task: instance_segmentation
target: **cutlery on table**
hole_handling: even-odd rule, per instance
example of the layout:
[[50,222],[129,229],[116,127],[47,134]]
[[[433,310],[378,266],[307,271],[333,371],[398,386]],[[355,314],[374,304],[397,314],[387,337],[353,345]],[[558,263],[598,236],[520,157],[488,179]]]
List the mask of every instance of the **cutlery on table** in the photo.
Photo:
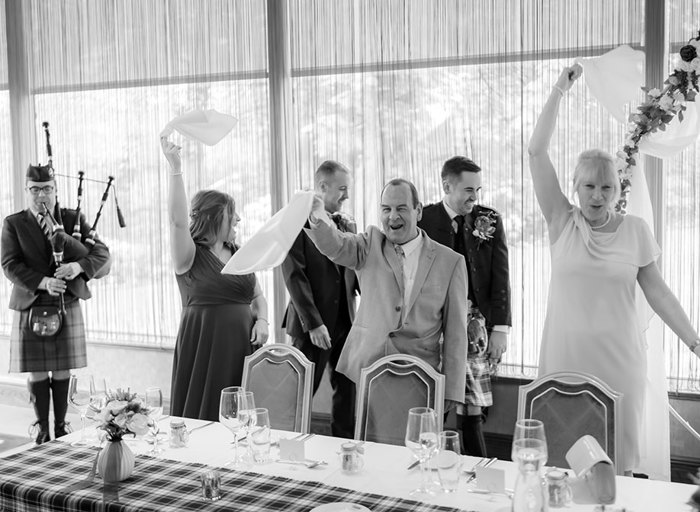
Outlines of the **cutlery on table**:
[[190,434],[195,431],[209,426],[217,422],[214,421],[211,421],[203,425],[198,426],[189,430],[189,432]]
[[299,465],[303,465],[309,468],[314,468],[320,465],[327,465],[327,462],[322,460],[302,460],[298,461],[294,460],[279,459],[277,462],[286,464]]

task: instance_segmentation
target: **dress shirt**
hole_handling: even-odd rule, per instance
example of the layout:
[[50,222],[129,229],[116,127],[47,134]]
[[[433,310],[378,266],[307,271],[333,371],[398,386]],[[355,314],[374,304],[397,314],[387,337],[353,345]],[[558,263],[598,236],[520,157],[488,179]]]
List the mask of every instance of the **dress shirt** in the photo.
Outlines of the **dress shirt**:
[[403,299],[405,304],[408,303],[414,283],[417,271],[420,254],[420,250],[423,244],[423,237],[421,232],[419,232],[418,236],[410,241],[400,245],[404,253],[403,269],[404,295]]
[[[452,220],[452,228],[454,233],[456,233],[458,228],[458,224],[455,219],[458,215],[447,203],[443,198],[442,204],[448,214]],[[510,326],[504,325],[494,325],[492,330],[498,332],[502,332],[506,334],[510,334]],[[465,217],[465,225],[467,220],[471,214],[466,214]]]

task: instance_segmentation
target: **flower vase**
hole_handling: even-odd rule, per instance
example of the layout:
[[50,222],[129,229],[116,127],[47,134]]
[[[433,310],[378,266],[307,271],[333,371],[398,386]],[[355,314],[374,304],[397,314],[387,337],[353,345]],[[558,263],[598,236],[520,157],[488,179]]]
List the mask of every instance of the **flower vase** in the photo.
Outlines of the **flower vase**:
[[117,482],[122,481],[130,477],[133,472],[135,463],[135,456],[128,446],[120,440],[108,441],[105,446],[98,455],[97,466],[99,472],[105,482]]

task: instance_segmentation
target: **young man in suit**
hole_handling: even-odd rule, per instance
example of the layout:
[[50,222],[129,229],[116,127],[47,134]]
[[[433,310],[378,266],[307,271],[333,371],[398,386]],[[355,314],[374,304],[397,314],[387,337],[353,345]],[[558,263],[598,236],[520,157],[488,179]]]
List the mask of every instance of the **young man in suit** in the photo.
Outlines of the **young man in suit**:
[[464,256],[469,277],[469,362],[471,371],[466,374],[472,378],[466,382],[467,411],[458,411],[458,421],[461,425],[466,453],[477,456],[486,456],[486,449],[482,430],[483,417],[482,408],[492,405],[490,370],[497,365],[506,347],[511,321],[508,250],[501,216],[495,210],[477,204],[481,187],[481,168],[466,157],[456,156],[446,161],[443,166],[441,176],[444,195],[442,202],[425,206],[421,220],[418,225],[434,240],[454,250]]
[[464,402],[464,385],[467,370],[467,283],[466,268],[460,255],[428,238],[417,226],[422,211],[415,185],[403,179],[393,179],[382,190],[380,208],[383,231],[373,225],[363,234],[344,233],[335,228],[326,211],[320,198],[316,196],[310,218],[310,228],[306,232],[322,253],[338,264],[355,270],[364,294],[336,369],[358,384],[361,370],[385,355],[400,353],[413,355],[422,359],[445,375],[445,411]]
[[[78,222],[84,239],[91,229],[82,215],[78,219],[74,210],[65,209],[57,210],[56,187],[52,168],[47,166],[29,166],[26,175],[26,209],[5,218],[2,230],[1,247],[1,262],[4,273],[13,284],[9,305],[15,311],[10,338],[10,372],[29,372],[29,389],[36,416],[36,443],[40,444],[50,440],[48,423],[50,394],[53,398],[55,438],[68,433],[65,421],[70,370],[87,366],[84,324],[79,299],[87,300],[91,295],[87,285],[88,280],[104,275],[109,271],[110,257],[108,248],[96,238],[94,245],[86,245],[61,231],[54,231],[53,219],[62,218],[69,231]],[[34,307],[58,309],[61,295],[65,306],[62,329],[52,335],[40,335],[30,324],[30,313]],[[63,263],[57,267],[56,256],[62,257]],[[56,246],[58,238],[63,247]]]
[[[309,360],[315,363],[313,393],[317,391],[326,367],[330,367],[330,382],[333,390],[331,424],[332,434],[336,437],[353,438],[355,390],[353,382],[335,369],[355,314],[356,277],[353,271],[336,264],[320,253],[303,230],[296,239],[282,265],[282,272],[291,298],[282,324],[292,338],[293,344],[303,352]],[[325,210],[331,217],[341,231],[356,233],[355,223],[349,216],[341,214],[342,204],[347,200],[351,178],[348,169],[337,161],[324,161],[315,172],[315,191],[323,200]]]

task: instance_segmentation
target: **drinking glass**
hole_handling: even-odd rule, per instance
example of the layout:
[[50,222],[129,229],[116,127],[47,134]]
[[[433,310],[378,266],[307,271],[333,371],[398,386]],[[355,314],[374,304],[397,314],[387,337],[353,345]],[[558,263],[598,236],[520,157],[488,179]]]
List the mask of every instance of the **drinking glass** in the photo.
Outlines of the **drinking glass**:
[[419,461],[421,473],[421,485],[410,493],[410,495],[421,494],[434,495],[434,491],[431,484],[426,466],[426,462],[433,456],[437,449],[438,445],[437,424],[438,422],[436,413],[433,409],[424,407],[418,407],[409,409],[405,440],[405,444],[413,453],[414,457]]
[[513,512],[541,512],[547,510],[548,501],[547,486],[541,474],[541,469],[544,465],[548,457],[546,441],[543,423],[539,420],[525,419],[516,422],[512,448],[512,460],[518,463],[519,472],[514,487],[512,507]]
[[220,399],[219,421],[234,434],[234,459],[225,465],[241,466],[243,462],[239,456],[238,447],[239,433],[245,428],[244,421],[247,421],[247,417],[243,419],[239,418],[239,413],[248,409],[246,401],[246,392],[240,386],[233,386],[222,389]]
[[463,461],[460,448],[459,433],[455,431],[447,430],[439,433],[438,436],[439,449],[436,458],[436,464],[442,490],[448,493],[457,491]]
[[251,419],[249,427],[248,444],[251,450],[254,463],[263,464],[269,462],[270,458],[270,443],[271,431],[268,408],[254,408],[250,415]]
[[159,447],[159,437],[160,430],[158,422],[162,415],[163,409],[163,398],[161,389],[158,387],[148,387],[145,392],[145,405],[148,407],[150,420],[149,426],[151,433],[151,437],[147,441],[152,443],[152,448],[148,453],[153,456],[157,455],[162,451]]
[[521,419],[516,422],[512,447],[512,460],[517,463],[531,465],[533,471],[539,472],[546,462],[548,456],[546,438],[543,424],[540,420],[532,419]]
[[79,375],[71,374],[69,382],[68,401],[80,414],[81,418],[81,435],[79,440],[71,443],[74,446],[88,445],[89,444],[85,439],[85,421],[88,408],[91,402],[91,398],[95,393],[95,387],[93,375]]

